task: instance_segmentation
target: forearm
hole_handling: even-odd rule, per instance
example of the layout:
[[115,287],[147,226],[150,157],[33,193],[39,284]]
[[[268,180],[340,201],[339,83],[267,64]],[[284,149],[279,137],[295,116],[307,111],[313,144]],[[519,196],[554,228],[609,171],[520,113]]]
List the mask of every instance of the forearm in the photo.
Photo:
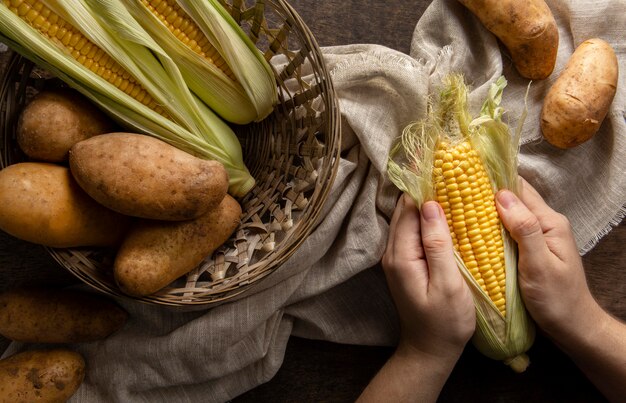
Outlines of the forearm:
[[579,327],[582,331],[570,338],[565,338],[560,346],[573,360],[597,388],[611,401],[615,402],[622,401],[626,395],[626,325],[602,310],[591,324]]
[[388,401],[397,402],[435,402],[441,390],[460,355],[460,352],[456,353],[451,352],[449,356],[442,358],[400,346],[371,381],[358,400],[359,403]]

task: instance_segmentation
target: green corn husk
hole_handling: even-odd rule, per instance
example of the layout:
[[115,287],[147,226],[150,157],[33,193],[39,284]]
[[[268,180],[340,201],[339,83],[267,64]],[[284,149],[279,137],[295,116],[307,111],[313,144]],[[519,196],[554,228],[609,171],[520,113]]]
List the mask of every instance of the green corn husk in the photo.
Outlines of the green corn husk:
[[[491,87],[479,115],[472,120],[467,103],[467,88],[461,75],[453,74],[444,78],[443,87],[438,97],[430,106],[426,117],[406,127],[399,142],[391,149],[388,164],[388,175],[392,182],[401,190],[411,196],[418,206],[429,200],[435,200],[435,191],[433,183],[433,157],[435,148],[439,141],[453,141],[468,140],[478,153],[488,173],[494,193],[499,189],[507,189],[517,192],[517,159],[521,122],[513,136],[501,118],[504,110],[499,106],[506,81],[502,76]],[[472,293],[476,310],[477,322],[473,343],[482,354],[496,360],[501,360],[517,372],[523,372],[530,363],[526,352],[534,341],[535,330],[523,304],[517,282],[517,247],[507,231],[500,225],[504,244],[506,273],[506,316],[502,314],[470,273],[459,253],[455,251],[456,262]]]
[[262,54],[221,5],[216,1],[211,0],[199,1],[189,1],[177,0],[176,4],[195,22],[235,75],[236,80],[231,79],[219,68],[199,55],[177,38],[148,8],[141,0],[122,0],[127,9],[144,28],[167,52],[177,64],[189,88],[201,99],[225,120],[239,124],[243,124],[261,120],[271,113],[277,100],[277,88],[272,70]]
[[244,196],[254,185],[254,179],[244,164],[240,143],[231,128],[189,90],[179,69],[174,61],[130,15],[120,0],[57,0],[42,2],[75,27],[92,42],[107,53],[129,73],[155,100],[166,113],[166,117],[139,102],[79,63],[62,48],[30,26],[9,9],[6,2],[0,3],[0,39],[22,55],[50,71],[92,100],[127,128],[156,137],[195,155],[221,162],[229,173],[230,185],[229,192],[234,196]]

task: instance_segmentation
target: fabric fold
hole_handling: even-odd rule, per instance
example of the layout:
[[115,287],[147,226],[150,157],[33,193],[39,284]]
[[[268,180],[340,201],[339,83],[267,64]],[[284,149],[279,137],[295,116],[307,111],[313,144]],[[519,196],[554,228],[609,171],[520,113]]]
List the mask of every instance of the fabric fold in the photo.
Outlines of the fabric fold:
[[[378,263],[385,249],[389,220],[399,194],[385,176],[388,151],[406,124],[425,115],[429,94],[437,88],[440,77],[450,71],[462,71],[472,88],[469,105],[477,109],[491,82],[503,73],[509,82],[502,103],[512,128],[522,114],[528,81],[517,75],[508,56],[495,38],[462,6],[455,1],[434,0],[416,25],[409,56],[382,46],[361,44],[323,48],[323,54],[334,83],[342,115],[343,144],[338,175],[314,231],[288,261],[242,296],[206,311],[184,312],[120,300],[132,317],[123,329],[104,341],[71,346],[84,355],[88,364],[87,379],[72,399],[76,402],[155,402],[164,401],[191,402],[228,400],[270,379],[281,366],[289,335],[355,344],[392,345],[398,337],[397,317]],[[537,188],[552,207],[569,217],[581,253],[585,252],[624,217],[626,200],[626,162],[625,89],[623,74],[611,110],[599,133],[589,142],[569,151],[556,150],[540,140],[539,117],[542,99],[580,40],[598,35],[614,46],[623,73],[626,59],[626,17],[621,0],[547,0],[559,24],[561,41],[556,69],[549,79],[532,83],[527,101],[528,116],[524,125],[519,172]],[[4,355],[35,347],[13,343]]]

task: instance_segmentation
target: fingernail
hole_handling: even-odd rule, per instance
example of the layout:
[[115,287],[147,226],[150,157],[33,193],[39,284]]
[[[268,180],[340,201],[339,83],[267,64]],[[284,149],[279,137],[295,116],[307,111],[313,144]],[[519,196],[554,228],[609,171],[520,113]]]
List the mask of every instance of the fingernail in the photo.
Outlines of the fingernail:
[[497,200],[498,202],[503,208],[508,209],[515,205],[517,202],[517,198],[514,193],[508,190],[501,190],[501,191],[497,193]]
[[441,209],[438,203],[433,201],[430,201],[423,204],[422,209],[422,215],[426,221],[433,221],[438,220],[441,216]]

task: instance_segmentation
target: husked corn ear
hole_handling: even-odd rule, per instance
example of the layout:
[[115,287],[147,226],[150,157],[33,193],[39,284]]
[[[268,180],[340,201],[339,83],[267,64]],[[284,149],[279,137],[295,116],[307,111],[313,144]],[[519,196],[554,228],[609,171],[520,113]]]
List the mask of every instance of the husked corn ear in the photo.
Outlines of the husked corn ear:
[[498,189],[517,191],[517,168],[521,125],[513,135],[507,124],[502,121],[504,109],[499,106],[506,81],[502,76],[492,83],[478,116],[472,116],[468,102],[468,90],[462,75],[453,73],[443,77],[441,90],[433,98],[425,117],[406,126],[399,141],[390,151],[387,169],[391,181],[402,191],[410,195],[418,206],[429,200],[439,201],[445,213],[453,242],[455,261],[472,294],[476,313],[476,330],[472,338],[473,345],[487,357],[501,361],[517,372],[523,372],[530,362],[526,353],[533,343],[535,334],[534,326],[524,307],[517,281],[517,246],[500,221],[495,204],[494,192]]
[[86,37],[77,29],[45,5],[41,0],[2,0],[7,8],[74,58],[78,62],[128,95],[160,114],[165,115],[165,111],[159,106],[145,89],[126,71],[114,60]]
[[434,156],[433,181],[436,198],[445,212],[455,248],[460,255],[470,273],[496,306],[503,316],[506,314],[505,293],[505,272],[504,247],[501,232],[501,226],[495,205],[494,194],[486,171],[479,156],[467,140],[453,146],[442,140],[437,146]]
[[220,69],[232,80],[236,80],[235,76],[225,61],[215,48],[210,43],[207,38],[197,25],[176,2],[176,0],[140,0],[179,40],[196,53]]
[[126,10],[172,60],[180,71],[186,85],[196,97],[226,121],[241,125],[264,119],[274,110],[274,106],[278,101],[277,87],[273,69],[253,41],[235,19],[231,16],[222,0],[204,0],[200,1],[178,0],[107,0],[121,2]]

